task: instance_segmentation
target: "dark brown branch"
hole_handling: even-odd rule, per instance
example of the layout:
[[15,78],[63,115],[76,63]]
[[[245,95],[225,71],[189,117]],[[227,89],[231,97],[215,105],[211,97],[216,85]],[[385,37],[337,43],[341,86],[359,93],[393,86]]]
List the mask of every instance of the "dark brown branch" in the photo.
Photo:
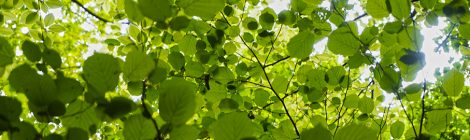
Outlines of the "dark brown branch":
[[88,9],[81,3],[76,0],[71,0],[72,2],[76,4],[82,8],[89,14],[93,16],[101,21],[105,22],[106,23],[110,22],[110,21],[101,17],[94,13],[90,10]]
[[262,67],[264,68],[275,65],[276,64],[282,61],[286,60],[290,58],[290,56],[289,56],[282,58],[274,62],[264,66]]
[[352,20],[352,21],[356,21],[368,15],[367,13],[362,13],[364,14],[360,15]]

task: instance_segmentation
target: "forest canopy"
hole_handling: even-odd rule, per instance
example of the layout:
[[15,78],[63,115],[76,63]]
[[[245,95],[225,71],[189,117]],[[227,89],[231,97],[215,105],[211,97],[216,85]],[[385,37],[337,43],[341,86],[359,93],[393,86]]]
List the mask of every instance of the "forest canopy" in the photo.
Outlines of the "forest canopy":
[[[130,139],[183,140],[204,139],[227,140],[286,140],[299,139],[304,140],[319,139],[324,140],[427,139],[470,139],[470,118],[469,65],[470,15],[469,0],[223,0],[0,0],[0,139],[24,140],[43,139],[48,140],[77,139]],[[441,54],[457,54],[448,60],[448,66],[437,67],[428,77],[419,77],[426,67],[434,63],[426,61],[426,49],[439,58]],[[436,38],[429,38],[423,31],[438,26],[443,26]]]

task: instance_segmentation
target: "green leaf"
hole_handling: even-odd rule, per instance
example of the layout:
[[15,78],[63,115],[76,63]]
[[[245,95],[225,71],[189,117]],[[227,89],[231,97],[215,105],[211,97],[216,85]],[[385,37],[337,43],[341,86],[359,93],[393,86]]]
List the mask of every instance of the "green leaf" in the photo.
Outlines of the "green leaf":
[[[7,121],[11,123],[15,122],[19,122],[19,117],[23,110],[21,104],[21,103],[18,99],[11,97],[0,96],[0,107],[1,105],[0,112],[0,120],[5,119],[5,121]],[[1,126],[0,129],[1,131]]]
[[336,66],[329,69],[327,73],[327,78],[325,78],[327,83],[330,85],[337,85],[343,82],[344,81],[348,81],[348,77],[345,75],[346,71],[345,71],[344,67],[340,66]]
[[427,119],[425,127],[426,129],[427,130],[432,133],[436,133],[443,132],[449,126],[452,121],[452,114],[451,110],[432,110],[434,111],[427,112],[426,115]]
[[278,21],[279,23],[287,25],[291,25],[295,23],[296,21],[296,17],[295,13],[289,10],[285,10],[281,11],[278,15]]
[[263,29],[272,29],[274,23],[277,19],[277,15],[273,9],[268,7],[266,8],[262,11],[261,12],[260,16],[259,17],[259,22]]
[[219,67],[217,68],[216,68],[212,74],[213,74],[213,76],[214,80],[215,80],[221,83],[226,84],[231,81],[235,80],[234,74],[233,73],[229,68],[225,67]]
[[341,27],[331,33],[328,39],[327,46],[330,51],[336,54],[338,54],[346,56],[353,56],[357,52],[361,45],[361,42],[355,38],[355,36],[351,33],[347,27]]
[[316,125],[313,129],[309,129],[305,130],[301,133],[300,138],[302,140],[311,140],[315,139],[324,140],[333,140],[333,136],[330,131],[326,128],[320,125]]
[[152,120],[149,119],[140,114],[135,114],[124,121],[124,127],[123,134],[125,139],[129,139],[142,140],[154,139],[157,135],[157,133],[156,129],[153,124]]
[[[10,74],[8,78],[9,82],[12,87],[20,92],[24,92],[26,96],[30,102],[30,107],[43,107],[48,105],[53,100],[57,99],[57,88],[54,82],[50,76],[46,75],[40,76],[42,75],[37,74],[36,70],[32,69],[29,65],[23,64],[23,65],[16,67]],[[37,108],[31,108],[32,112],[38,111]]]
[[179,52],[171,52],[168,57],[168,61],[175,70],[179,70],[184,66],[186,62],[184,56]]
[[170,133],[170,140],[194,140],[198,138],[199,130],[197,129],[193,126],[186,125],[182,125],[172,129],[174,130],[172,130]]
[[159,91],[160,92],[159,105],[159,111],[162,118],[167,122],[173,125],[183,124],[187,121],[192,117],[196,110],[196,106],[195,93],[196,87],[194,83],[182,79],[176,78],[171,79],[161,83]]
[[436,4],[438,0],[420,0],[420,3],[423,8],[429,9],[433,9]]
[[171,4],[169,0],[138,0],[138,7],[140,11],[144,16],[149,18],[155,21],[162,21],[166,19],[172,15],[172,11]]
[[387,8],[386,0],[367,0],[366,5],[366,9],[367,13],[373,17],[373,18],[380,19],[388,16],[389,14],[389,12]]
[[105,109],[104,111],[109,117],[114,118],[120,118],[134,110],[136,107],[135,103],[131,100],[125,97],[119,96],[118,97],[114,97],[105,105]]
[[44,24],[45,26],[49,26],[53,24],[55,19],[54,15],[51,13],[49,14],[47,14],[44,19]]
[[35,22],[39,19],[39,16],[37,12],[32,12],[28,14],[25,21],[26,24],[31,24]]
[[263,89],[256,89],[254,92],[255,96],[254,94],[255,98],[254,101],[258,106],[263,107],[268,104],[269,99],[270,95],[269,92]]
[[189,35],[185,35],[181,42],[179,44],[179,48],[185,55],[190,56],[195,54],[196,52],[196,46],[197,40],[195,36],[187,34]]
[[348,95],[347,95],[344,103],[344,107],[351,108],[358,108],[358,104],[363,104],[361,103],[360,102],[360,97],[359,99],[358,95],[352,94]]
[[179,6],[184,9],[184,11],[187,15],[194,16],[198,16],[202,18],[203,19],[209,19],[213,17],[220,11],[224,8],[225,4],[225,0],[179,0],[175,3]]
[[56,24],[52,25],[49,27],[49,29],[50,31],[58,33],[63,32],[67,29],[66,28],[60,25]]
[[169,25],[170,23],[170,28],[176,31],[182,30],[188,27],[190,22],[190,18],[189,20],[186,16],[177,16],[179,17],[175,17],[170,21]]
[[62,118],[61,118],[63,126],[68,128],[75,127],[87,130],[94,125],[96,125],[100,122],[97,116],[97,112],[96,112],[94,107],[86,102],[85,102],[81,100],[75,100],[75,101],[67,106],[66,112]]
[[39,81],[40,76],[35,72],[37,71],[33,69],[28,65],[24,64],[17,67],[11,71],[9,76],[8,79],[10,86],[20,92],[23,92],[31,90],[30,86],[36,86],[38,81]]
[[82,95],[84,88],[79,82],[71,78],[67,78],[63,77],[62,78],[58,78],[55,82],[58,88],[58,97],[56,97],[64,103],[69,103],[75,100],[78,96]]
[[376,68],[378,75],[376,75],[374,74],[376,78],[379,77],[379,84],[382,89],[388,92],[395,93],[393,92],[397,92],[398,89],[401,85],[400,73],[396,72],[393,68],[389,67],[382,67],[380,68]]
[[47,111],[48,115],[53,116],[61,116],[65,114],[66,112],[66,105],[60,101],[56,100],[54,101],[52,101],[47,107]]
[[390,128],[390,134],[391,134],[393,138],[398,139],[402,136],[405,128],[405,124],[401,121],[397,121],[393,123],[392,124]]
[[456,103],[456,107],[463,109],[470,109],[470,96],[468,95],[463,95],[458,99],[457,99]]
[[204,73],[205,69],[204,71],[204,66],[200,63],[192,61],[190,62],[188,62],[185,67],[186,71],[186,73],[188,76],[201,77]]
[[44,62],[50,66],[54,69],[57,69],[61,67],[62,61],[62,60],[59,53],[57,51],[49,49],[46,49],[43,54],[43,58]]
[[373,99],[366,97],[364,97],[360,99],[358,105],[359,110],[364,113],[372,113],[374,111],[375,107],[375,105]]
[[257,137],[262,130],[260,130],[258,126],[252,122],[251,121],[246,113],[240,112],[234,112],[232,113],[226,114],[222,116],[215,122],[209,127],[209,135],[216,140],[237,140],[250,137]]
[[392,14],[394,17],[400,20],[402,20],[410,16],[411,10],[411,4],[410,0],[389,0]]
[[470,24],[461,24],[458,28],[458,30],[460,34],[460,36],[461,34],[463,38],[468,39],[470,40],[470,31],[469,33],[470,29]]
[[88,89],[92,88],[95,91],[104,96],[104,93],[108,91],[114,91],[116,86],[117,86],[119,79],[119,75],[121,71],[120,68],[119,64],[117,59],[112,56],[107,54],[96,53],[90,57],[84,62],[83,71],[83,75],[88,84],[89,84]]
[[125,11],[127,15],[128,18],[132,21],[136,22],[140,22],[143,18],[144,17],[139,8],[137,1],[133,0],[124,0],[124,5]]
[[285,120],[281,122],[280,121],[279,128],[273,129],[270,130],[273,137],[278,140],[289,140],[296,139],[298,137],[295,132],[295,130],[292,124],[289,120]]
[[276,76],[272,82],[272,85],[274,89],[278,94],[281,93],[285,93],[287,91],[288,81],[289,83],[288,79],[283,76]]
[[154,70],[150,73],[149,77],[149,81],[153,83],[158,83],[164,81],[167,77],[168,74],[170,70],[170,65],[168,64],[162,60],[156,60],[156,66]]
[[225,98],[220,101],[218,106],[221,111],[227,112],[231,111],[236,110],[238,109],[239,105],[236,101],[230,98]]
[[152,58],[143,53],[139,51],[134,51],[129,53],[126,57],[126,61],[124,62],[123,71],[124,77],[130,81],[141,81],[147,78],[150,73],[154,69],[155,65],[155,63]]
[[449,71],[444,75],[443,79],[443,83],[442,85],[444,90],[447,95],[452,96],[458,96],[461,92],[463,88],[465,79],[463,74],[457,70],[456,69],[452,69],[454,70]]
[[130,94],[134,96],[138,96],[142,94],[143,84],[143,83],[139,81],[140,82],[128,82],[127,84],[127,88]]
[[376,140],[377,138],[377,131],[374,129],[366,126],[362,124],[350,123],[352,124],[349,124],[340,128],[334,138],[334,140]]
[[290,39],[288,44],[287,45],[287,49],[290,55],[290,56],[301,59],[307,57],[311,54],[313,50],[313,46],[315,42],[314,38],[314,34],[308,31],[303,31],[305,32],[301,32]]
[[88,132],[81,128],[69,128],[67,132],[66,139],[69,140],[88,140],[89,136],[88,138]]
[[44,140],[64,140],[64,137],[61,135],[54,133],[52,134],[50,134],[45,137],[44,136]]
[[18,124],[17,129],[16,131],[12,131],[10,135],[9,133],[10,139],[15,140],[34,140],[38,134],[38,133],[34,126],[31,124],[27,122],[22,122]]
[[38,45],[35,43],[29,40],[25,40],[22,45],[23,54],[25,55],[27,59],[33,62],[36,62],[40,60],[42,56],[42,53]]
[[0,37],[0,67],[3,67],[13,63],[13,57],[15,56],[13,48],[10,44],[8,40],[6,38],[2,37]]

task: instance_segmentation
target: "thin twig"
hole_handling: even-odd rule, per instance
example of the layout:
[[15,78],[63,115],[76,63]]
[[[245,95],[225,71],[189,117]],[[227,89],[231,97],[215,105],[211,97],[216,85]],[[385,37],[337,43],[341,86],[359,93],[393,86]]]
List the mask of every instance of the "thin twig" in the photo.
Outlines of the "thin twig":
[[[338,120],[337,123],[336,128],[334,132],[333,136],[335,135],[340,126],[340,119],[342,116],[341,117],[341,112],[344,106],[344,102],[346,101],[348,90],[349,92],[350,78],[350,69],[348,69],[347,84],[346,91],[345,91],[343,96],[344,96],[341,106],[338,113],[337,120]],[[347,111],[346,109],[345,113]]]
[[[240,38],[244,45],[245,45],[255,58],[257,62],[261,68],[268,83],[271,90],[280,101],[283,106],[284,109],[295,130],[297,136],[300,137],[300,134],[296,124],[289,112],[289,111],[284,101],[274,89],[273,85],[272,85],[268,75],[260,60],[256,54],[253,50],[246,42],[241,35],[238,35],[239,39]],[[221,14],[225,20],[226,19],[225,15],[226,14],[222,13]],[[231,25],[230,24],[229,22],[228,24],[228,20],[226,20],[227,24]]]
[[267,67],[265,65],[266,65],[271,53],[274,48],[274,44],[277,40],[283,27],[283,25],[282,23],[280,28],[281,29],[279,29],[277,34],[275,38],[273,40],[271,36],[271,47],[268,53],[264,62],[264,65],[263,67]]
[[106,23],[110,22],[110,21],[101,17],[94,13],[90,10],[86,8],[83,4],[76,0],[71,0],[72,2],[76,4],[82,8],[89,14],[93,16],[101,21],[102,21]]
[[275,65],[276,64],[282,61],[286,60],[290,58],[290,56],[286,56],[286,57],[280,59],[274,62],[263,66],[263,68],[264,68]]
[[367,13],[362,13],[364,14],[360,15],[352,20],[352,21],[356,21],[368,15]]
[[438,43],[438,47],[433,51],[437,52],[441,49],[440,48],[447,44],[448,40],[450,37],[456,25],[457,24],[452,24],[451,27],[450,31],[448,33],[443,41],[439,44]]
[[423,88],[423,92],[421,98],[421,118],[420,123],[419,134],[421,137],[422,131],[422,130],[425,114],[425,100],[427,87],[426,86],[426,79],[424,82]]
[[395,91],[395,93],[398,97],[398,99],[403,110],[407,118],[411,124],[412,126],[415,137],[418,137],[418,135],[415,129],[415,127],[413,121],[407,112],[405,107],[404,106],[403,101],[402,103],[402,99],[397,91]]
[[241,36],[240,34],[239,37],[247,48],[249,49],[252,54],[253,54],[259,65],[261,67],[264,74],[272,91],[275,95],[281,102],[286,113],[289,119],[293,125],[297,136],[300,136],[300,134],[296,125],[295,122],[290,114],[284,101],[283,100],[276,91],[275,91],[273,86],[270,81],[266,71],[262,66],[263,66],[261,62],[254,51],[248,45]]

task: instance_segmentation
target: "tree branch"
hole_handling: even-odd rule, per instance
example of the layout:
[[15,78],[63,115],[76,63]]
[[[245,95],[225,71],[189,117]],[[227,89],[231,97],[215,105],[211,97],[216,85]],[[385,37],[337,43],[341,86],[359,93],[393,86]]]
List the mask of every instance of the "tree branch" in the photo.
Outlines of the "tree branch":
[[[337,118],[338,121],[337,122],[336,128],[334,132],[333,136],[335,135],[340,126],[339,124],[340,122],[340,118],[342,117],[341,112],[344,106],[344,102],[346,101],[347,94],[349,90],[350,80],[350,69],[348,69],[347,84],[346,90],[343,96],[344,96],[343,100],[342,101],[341,106],[338,113]],[[346,114],[347,109],[345,112]]]
[[423,135],[422,134],[422,130],[425,114],[425,100],[424,100],[426,96],[426,89],[427,91],[426,83],[426,79],[424,82],[423,88],[423,92],[421,98],[421,116],[420,120],[421,119],[420,121],[419,136]]
[[272,63],[268,64],[262,67],[264,68],[272,66],[282,61],[286,60],[290,58],[290,56],[286,56],[286,57],[280,59]]
[[150,110],[147,106],[145,101],[147,88],[145,79],[143,82],[143,87],[142,91],[141,100],[143,108],[143,113],[144,117],[146,117],[150,119],[153,123],[154,127],[156,128],[157,134],[155,138],[155,140],[163,140],[162,136],[161,138],[161,133],[159,129],[158,125],[155,119],[153,119],[152,114],[150,111]]
[[89,14],[93,16],[101,21],[106,23],[110,22],[110,21],[101,17],[94,13],[90,10],[88,9],[81,3],[76,0],[71,0],[72,2],[76,4],[82,8]]
[[445,38],[438,46],[434,51],[436,52],[440,50],[440,48],[447,44],[448,40],[450,37],[456,25],[457,24],[452,24],[451,27],[450,31],[448,33]]
[[[286,105],[284,101],[274,89],[274,88],[270,81],[269,76],[268,76],[263,64],[262,64],[260,60],[256,54],[253,50],[246,42],[241,35],[238,35],[239,39],[240,38],[244,45],[245,45],[255,58],[257,62],[261,68],[268,83],[271,90],[280,101],[283,106],[284,109],[295,130],[297,136],[300,137],[300,134],[295,122],[290,114]],[[225,13],[221,13],[221,14],[227,23],[230,25],[230,24],[224,14]]]
[[352,21],[356,21],[368,15],[367,13],[362,13],[364,14],[360,15],[352,20]]
[[267,80],[271,90],[280,101],[283,106],[283,107],[286,112],[286,114],[293,125],[297,136],[300,136],[300,134],[296,125],[295,122],[290,114],[284,101],[274,89],[273,85],[272,85],[265,69],[264,67],[263,69],[263,65],[253,50],[248,45],[241,36],[240,34],[239,37],[242,41],[243,43],[250,51],[254,56],[262,70]]

